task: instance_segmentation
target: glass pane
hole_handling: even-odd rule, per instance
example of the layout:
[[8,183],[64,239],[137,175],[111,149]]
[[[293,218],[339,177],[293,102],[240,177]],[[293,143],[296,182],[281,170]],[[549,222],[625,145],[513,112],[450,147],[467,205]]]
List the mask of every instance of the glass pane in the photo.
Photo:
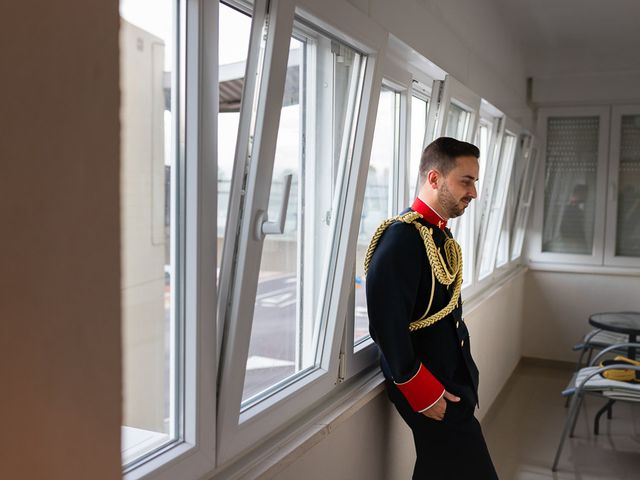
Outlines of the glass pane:
[[517,214],[515,218],[514,233],[514,238],[512,243],[511,258],[513,260],[521,256],[524,241],[530,204],[533,192],[535,181],[534,174],[537,151],[534,147],[529,154],[529,161],[527,165],[527,171],[524,178],[521,190]]
[[419,172],[420,159],[424,148],[424,139],[426,131],[428,102],[420,98],[413,96],[411,102],[411,140],[409,166],[409,175],[408,179],[409,189],[409,197],[411,202],[416,193],[415,189],[417,184]]
[[391,185],[394,161],[397,157],[398,144],[397,139],[399,94],[383,87],[381,91],[372,146],[363,206],[358,237],[356,257],[354,339],[354,343],[358,343],[369,335],[368,324],[368,317],[365,292],[364,259],[369,243],[375,231],[382,221],[391,216]]
[[616,241],[616,256],[640,257],[640,115],[623,115],[621,121],[621,133],[619,179],[618,207]]
[[[222,253],[227,216],[237,137],[238,132],[241,101],[251,28],[251,17],[220,2],[219,13],[219,102],[218,129],[218,166],[217,251]],[[217,258],[219,271],[222,256],[218,254]]]
[[542,250],[548,252],[590,255],[592,251],[594,230],[596,198],[596,181],[598,154],[599,117],[549,117],[547,124],[547,149],[546,154],[544,216]]
[[479,278],[482,279],[493,271],[496,259],[492,253],[496,242],[499,242],[499,236],[501,232],[502,211],[506,208],[506,198],[510,183],[509,178],[509,174],[514,157],[516,143],[516,139],[515,135],[505,133],[501,150],[496,181],[494,185],[492,197],[492,203],[489,207],[487,230],[480,264]]
[[[496,261],[496,267],[500,267],[506,263],[509,258],[510,224],[510,219],[511,209],[507,208],[504,215],[502,226],[500,233],[500,237],[497,254]],[[510,197],[511,193],[510,191],[509,195]]]
[[122,238],[123,395],[122,460],[127,464],[178,437],[176,417],[175,350],[175,332],[177,323],[174,299],[176,286],[174,250],[177,229],[175,208],[176,170],[175,140],[173,133],[172,77],[176,45],[173,33],[176,21],[174,1],[166,0],[151,3],[141,0],[121,0],[120,60],[121,68],[121,216]]
[[480,197],[483,193],[484,180],[488,170],[487,170],[489,158],[489,145],[491,128],[491,124],[483,122],[481,122],[478,129],[477,136],[477,145],[480,151],[479,165],[480,165],[478,185],[478,190],[479,197],[477,200],[480,205],[483,198]]
[[470,113],[454,103],[451,103],[448,113],[445,136],[452,137],[465,142],[468,130],[470,117]]
[[268,213],[270,220],[276,220],[283,197],[283,183],[286,175],[292,175],[284,235],[268,235],[264,240],[242,401],[244,408],[291,381],[298,375],[311,370],[317,365],[319,329],[322,308],[326,303],[323,293],[327,275],[328,260],[332,250],[332,202],[338,180],[338,172],[342,171],[350,151],[352,126],[362,86],[363,57],[352,49],[322,35],[312,38],[298,37],[291,39],[283,103],[279,127]]

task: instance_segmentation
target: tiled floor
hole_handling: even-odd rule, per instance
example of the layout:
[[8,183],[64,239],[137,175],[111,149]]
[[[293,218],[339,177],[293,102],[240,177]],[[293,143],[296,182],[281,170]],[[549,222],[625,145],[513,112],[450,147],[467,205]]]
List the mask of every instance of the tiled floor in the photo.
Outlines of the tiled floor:
[[574,437],[566,441],[557,473],[551,472],[551,467],[568,410],[564,406],[564,398],[559,395],[573,373],[565,366],[526,361],[520,365],[483,422],[485,436],[501,480],[537,480],[550,479],[569,480],[640,480],[640,404],[620,403],[614,405],[612,421],[602,415],[599,436],[593,434],[593,421],[595,414],[606,401],[599,397],[587,396],[579,415]]

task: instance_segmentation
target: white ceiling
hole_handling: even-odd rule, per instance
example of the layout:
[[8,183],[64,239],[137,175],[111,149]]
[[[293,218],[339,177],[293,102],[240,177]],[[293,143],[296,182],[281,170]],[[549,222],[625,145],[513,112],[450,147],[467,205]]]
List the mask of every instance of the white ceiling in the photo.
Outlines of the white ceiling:
[[529,76],[545,76],[562,74],[640,71],[640,0],[494,0],[507,28],[519,43],[524,54]]

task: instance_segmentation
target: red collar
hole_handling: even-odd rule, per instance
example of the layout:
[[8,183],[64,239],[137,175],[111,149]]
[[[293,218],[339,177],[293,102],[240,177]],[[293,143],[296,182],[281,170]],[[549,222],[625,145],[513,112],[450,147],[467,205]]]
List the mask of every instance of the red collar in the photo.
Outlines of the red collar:
[[411,207],[411,209],[421,214],[424,219],[429,223],[438,226],[442,231],[446,227],[447,221],[443,220],[435,211],[420,199],[421,198],[416,197]]

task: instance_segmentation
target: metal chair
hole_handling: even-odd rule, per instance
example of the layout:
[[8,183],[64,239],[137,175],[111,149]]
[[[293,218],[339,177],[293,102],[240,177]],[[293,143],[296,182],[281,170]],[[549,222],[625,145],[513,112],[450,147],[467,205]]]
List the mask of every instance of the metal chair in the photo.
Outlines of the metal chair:
[[605,348],[592,360],[590,366],[582,368],[575,373],[568,386],[562,393],[564,396],[572,395],[571,404],[552,467],[553,472],[557,471],[557,466],[567,436],[573,437],[575,427],[579,410],[586,393],[605,397],[609,400],[606,406],[600,410],[596,416],[594,431],[597,436],[600,416],[606,411],[611,419],[611,405],[616,401],[623,401],[640,402],[640,383],[625,382],[606,379],[599,374],[608,370],[619,369],[634,370],[640,372],[640,366],[633,366],[625,363],[609,365],[604,367],[596,367],[597,362],[606,354],[631,347],[640,347],[640,343],[622,343]]
[[590,363],[593,350],[602,350],[611,346],[624,343],[629,342],[629,336],[625,334],[617,333],[600,329],[593,329],[585,335],[582,342],[574,345],[573,350],[581,352],[576,365],[576,371],[582,368],[582,362],[585,355],[588,355],[586,362],[586,364]]

